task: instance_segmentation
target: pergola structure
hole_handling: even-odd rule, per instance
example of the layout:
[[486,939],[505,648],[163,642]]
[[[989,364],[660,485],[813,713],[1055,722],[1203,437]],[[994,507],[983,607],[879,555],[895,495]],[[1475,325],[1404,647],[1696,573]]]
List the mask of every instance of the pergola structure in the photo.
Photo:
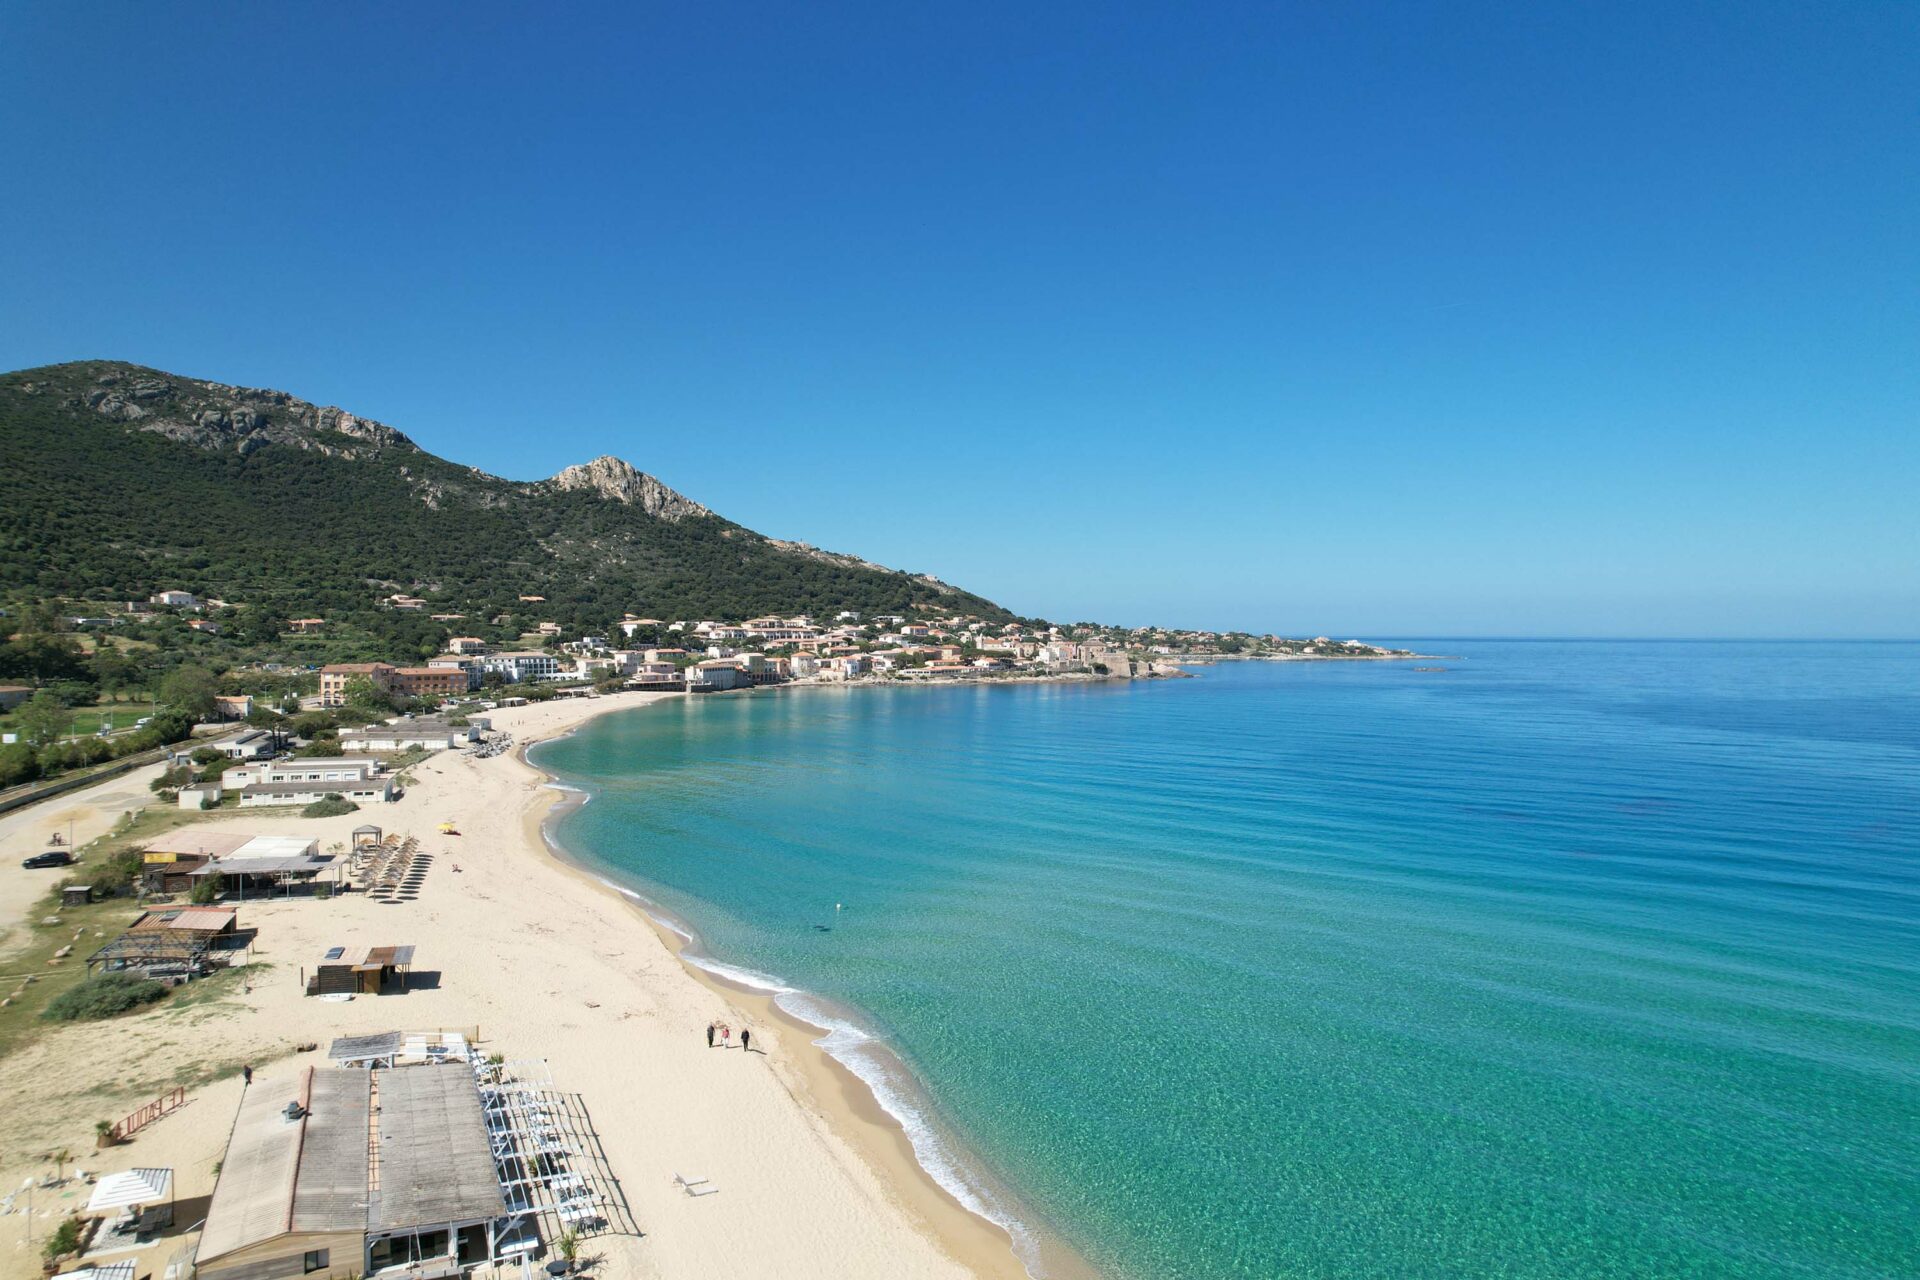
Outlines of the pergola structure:
[[496,1230],[496,1254],[505,1257],[533,1251],[541,1239],[555,1239],[569,1231],[586,1236],[604,1230],[638,1234],[598,1138],[579,1098],[554,1088],[546,1062],[542,1060],[493,1064],[477,1061],[473,1067],[491,1144],[497,1176],[509,1213]]
[[106,972],[136,971],[150,977],[201,977],[207,972],[212,940],[211,935],[177,931],[130,931],[112,940],[87,958],[89,973],[97,968]]

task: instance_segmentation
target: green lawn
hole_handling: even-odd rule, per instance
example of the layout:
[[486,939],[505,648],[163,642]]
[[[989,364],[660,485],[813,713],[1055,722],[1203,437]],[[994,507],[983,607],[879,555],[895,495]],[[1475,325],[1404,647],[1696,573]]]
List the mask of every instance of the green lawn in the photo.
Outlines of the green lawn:
[[[151,705],[146,702],[123,702],[70,709],[66,734],[70,737],[94,735],[104,726],[109,726],[113,734],[132,732],[137,720],[153,714]],[[0,732],[17,732],[17,712],[0,713]]]

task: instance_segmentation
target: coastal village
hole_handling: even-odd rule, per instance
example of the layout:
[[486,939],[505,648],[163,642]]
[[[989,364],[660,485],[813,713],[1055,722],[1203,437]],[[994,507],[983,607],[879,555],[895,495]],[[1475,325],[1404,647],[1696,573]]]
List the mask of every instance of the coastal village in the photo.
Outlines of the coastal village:
[[[178,661],[145,715],[115,728],[111,697],[81,753],[78,706],[51,740],[26,707],[48,705],[55,680],[0,688],[1,752],[32,752],[33,773],[0,794],[0,909],[0,1081],[13,1105],[0,1125],[0,1247],[5,1273],[99,1280],[515,1276],[586,1269],[609,1277],[711,1273],[740,1238],[810,1253],[802,1273],[863,1274],[861,1259],[890,1258],[887,1275],[1025,1274],[1002,1231],[951,1203],[912,1168],[885,1116],[847,1105],[836,1069],[771,1002],[680,966],[633,905],[548,856],[536,826],[552,797],[523,748],[611,708],[785,686],[1161,679],[1231,656],[1313,659],[1403,657],[1377,645],[995,621],[957,613],[662,619],[631,612],[600,634],[539,617],[546,600],[528,593],[483,625],[398,591],[376,601],[381,613],[424,614],[441,637],[432,656],[301,663],[258,656],[213,670]],[[208,645],[247,625],[244,607],[182,588],[129,605],[38,619],[94,659],[133,649],[112,639],[170,626],[179,646]],[[316,613],[276,628],[291,649],[323,643],[334,621]],[[738,1140],[738,1117],[753,1116],[753,1157]],[[697,1035],[715,1025],[728,1030],[716,1049]]]

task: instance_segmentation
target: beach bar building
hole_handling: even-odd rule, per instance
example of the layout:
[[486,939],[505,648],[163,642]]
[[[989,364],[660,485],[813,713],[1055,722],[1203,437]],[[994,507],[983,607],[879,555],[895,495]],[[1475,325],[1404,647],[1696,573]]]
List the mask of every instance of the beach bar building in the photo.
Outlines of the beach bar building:
[[279,1280],[280,1276],[332,1280],[390,1274],[426,1280],[452,1276],[496,1259],[496,1240],[507,1211],[473,1074],[465,1065],[457,1064],[383,1071],[313,1066],[292,1077],[257,1081],[244,1093],[195,1257],[197,1280]]
[[149,892],[188,893],[200,880],[216,874],[222,877],[222,890],[243,900],[248,896],[286,895],[310,889],[324,874],[339,870],[333,857],[320,853],[317,840],[302,836],[262,836],[217,826],[182,829],[155,837],[143,847],[143,880]]

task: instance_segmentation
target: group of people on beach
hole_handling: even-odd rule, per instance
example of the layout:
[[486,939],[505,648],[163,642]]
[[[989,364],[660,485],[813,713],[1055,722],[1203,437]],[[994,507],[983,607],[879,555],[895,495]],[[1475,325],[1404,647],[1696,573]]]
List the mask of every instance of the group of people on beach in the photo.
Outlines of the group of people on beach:
[[[717,1038],[722,1049],[731,1047],[732,1030],[729,1025],[723,1022],[714,1021],[709,1023],[706,1029],[706,1041],[709,1048],[715,1047]],[[742,1028],[739,1035],[739,1047],[743,1050],[750,1050],[750,1029]]]

